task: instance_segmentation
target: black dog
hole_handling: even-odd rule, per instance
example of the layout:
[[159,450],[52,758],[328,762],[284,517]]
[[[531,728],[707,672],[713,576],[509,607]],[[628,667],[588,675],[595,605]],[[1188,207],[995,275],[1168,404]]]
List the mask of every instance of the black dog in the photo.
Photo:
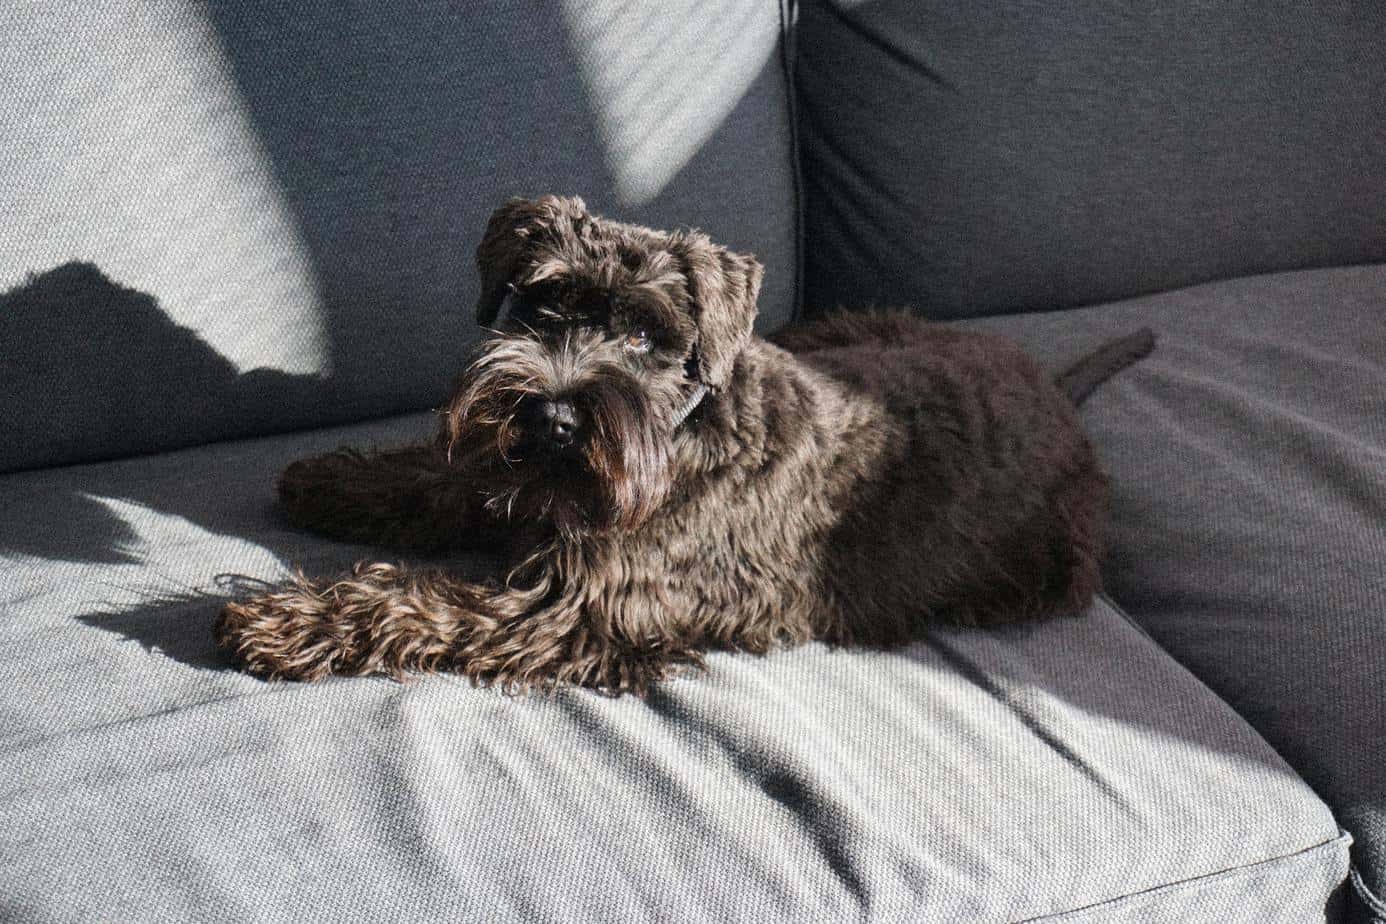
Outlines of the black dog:
[[761,652],[811,639],[872,646],[901,644],[931,620],[983,624],[1081,612],[1098,588],[1099,531],[1108,488],[1073,408],[1082,392],[1152,348],[1148,330],[1109,345],[1053,384],[1015,345],[997,337],[939,327],[901,314],[842,314],[780,335],[777,347],[751,335],[762,267],[695,232],[658,232],[589,215],[580,199],[512,200],[493,214],[478,252],[482,289],[477,320],[489,326],[509,298],[506,324],[482,345],[445,409],[437,442],[371,456],[345,450],[290,465],[278,487],[291,520],[327,535],[428,549],[506,544],[514,565],[502,582],[478,585],[439,571],[364,563],[340,580],[299,582],[224,609],[217,632],[250,672],[311,680],[330,674],[448,670],[513,690],[569,683],[637,693],[713,648]]

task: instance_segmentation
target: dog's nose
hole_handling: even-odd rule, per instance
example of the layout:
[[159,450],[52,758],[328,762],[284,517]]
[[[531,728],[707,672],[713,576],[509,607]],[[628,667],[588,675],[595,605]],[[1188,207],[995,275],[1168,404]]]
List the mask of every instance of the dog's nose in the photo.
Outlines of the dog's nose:
[[538,411],[542,431],[553,445],[561,448],[571,445],[576,438],[579,422],[577,410],[571,402],[564,400],[545,400],[540,403]]

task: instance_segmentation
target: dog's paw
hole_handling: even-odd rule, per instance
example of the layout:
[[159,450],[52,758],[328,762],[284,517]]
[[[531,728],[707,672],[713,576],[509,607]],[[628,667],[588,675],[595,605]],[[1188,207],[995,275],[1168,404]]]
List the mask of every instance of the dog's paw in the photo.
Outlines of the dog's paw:
[[347,479],[363,467],[359,453],[345,449],[328,454],[296,460],[287,466],[280,474],[276,482],[276,492],[283,508],[292,515],[306,516],[311,514],[324,490]]
[[225,604],[214,629],[218,644],[231,650],[245,671],[271,679],[317,681],[333,673],[345,654],[346,644],[339,627],[326,618],[328,611],[327,602],[306,583],[246,600]]

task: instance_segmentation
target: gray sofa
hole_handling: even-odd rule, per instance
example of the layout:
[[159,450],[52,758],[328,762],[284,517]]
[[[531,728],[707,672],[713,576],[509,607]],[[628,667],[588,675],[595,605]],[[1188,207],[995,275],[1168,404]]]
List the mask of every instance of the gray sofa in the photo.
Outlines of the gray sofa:
[[[951,4],[882,0],[464,3],[262,5],[150,3],[6,5],[0,16],[0,487],[0,921],[606,920],[1228,922],[1386,921],[1386,92],[1386,12],[1380,4]],[[342,445],[390,445],[421,437],[471,342],[472,253],[488,211],[507,194],[580,193],[597,212],[658,226],[695,225],[766,263],[760,330],[836,305],[907,304],[930,316],[1007,333],[1054,367],[1111,334],[1148,324],[1161,337],[1156,355],[1101,388],[1082,413],[1115,484],[1105,595],[1086,613],[1044,625],[934,632],[900,652],[795,649],[764,658],[715,654],[705,675],[662,683],[647,701],[573,691],[517,700],[446,677],[274,685],[235,672],[210,635],[219,603],[257,581],[338,570],[382,550],[333,543],[287,528],[272,506],[273,475],[292,458]]]

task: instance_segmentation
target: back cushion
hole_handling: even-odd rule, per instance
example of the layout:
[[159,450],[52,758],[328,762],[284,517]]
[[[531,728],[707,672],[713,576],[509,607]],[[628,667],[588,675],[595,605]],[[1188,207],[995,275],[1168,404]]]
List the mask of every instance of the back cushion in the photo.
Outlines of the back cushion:
[[1198,2],[948,3],[926,0],[803,0],[797,42],[806,211],[805,304],[811,309],[872,303],[907,304],[940,318],[1057,308],[1276,269],[1386,260],[1386,4],[1368,0],[1321,3]]
[[796,295],[795,198],[780,6],[773,2],[678,0],[653,7],[605,0],[551,4],[451,2],[201,5],[152,0],[129,4],[6,4],[0,13],[0,298],[0,471],[81,461],[436,406],[475,338],[473,251],[490,211],[509,195],[580,194],[596,212],[658,227],[697,225],[728,246],[755,252],[766,265],[761,324],[773,327],[791,315]]

